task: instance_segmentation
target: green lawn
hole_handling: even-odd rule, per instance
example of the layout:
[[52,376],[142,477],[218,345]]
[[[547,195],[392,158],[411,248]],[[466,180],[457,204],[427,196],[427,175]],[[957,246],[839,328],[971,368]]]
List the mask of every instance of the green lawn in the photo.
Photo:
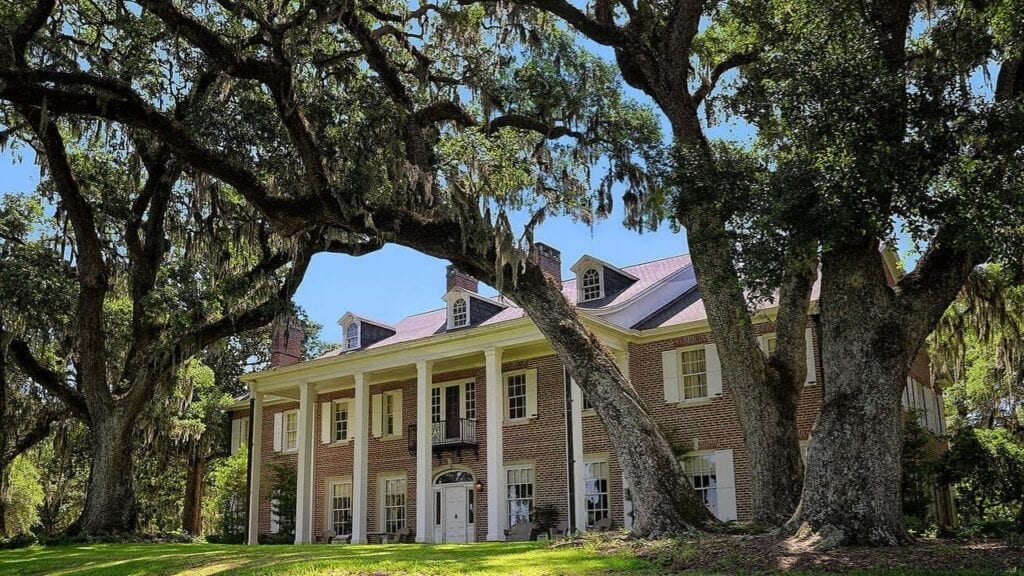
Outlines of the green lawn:
[[602,555],[590,549],[573,547],[549,548],[545,543],[530,542],[526,543],[483,543],[468,545],[363,545],[261,546],[257,547],[201,544],[146,544],[124,545],[107,544],[52,546],[0,551],[0,575],[133,575],[152,574],[171,575],[256,574],[293,575],[419,574],[440,575],[456,574],[517,575],[564,574],[573,575],[621,573],[652,571],[649,563],[623,555]]
[[[15,550],[0,550],[0,575],[197,575],[231,574],[254,575],[350,575],[373,576],[404,575],[559,575],[634,574],[656,576],[666,571],[651,563],[631,556],[629,552],[603,553],[590,546],[550,548],[546,543],[525,542],[521,543],[483,543],[464,545],[262,546],[258,547],[199,544],[110,544],[38,546]],[[1024,576],[1017,561],[1009,564],[1018,568],[986,570],[966,570],[955,559],[943,568],[923,568],[910,558],[899,567],[849,570],[846,576]],[[749,574],[753,571],[729,560],[731,556],[714,558],[687,545],[676,546],[674,556],[688,561],[676,566],[689,576],[700,576]],[[767,569],[773,573],[784,572],[784,566],[769,560]],[[814,567],[786,575],[815,576],[819,574]],[[910,553],[912,549],[882,550],[887,555]],[[868,565],[886,565],[882,561]],[[763,566],[755,572],[763,573]]]

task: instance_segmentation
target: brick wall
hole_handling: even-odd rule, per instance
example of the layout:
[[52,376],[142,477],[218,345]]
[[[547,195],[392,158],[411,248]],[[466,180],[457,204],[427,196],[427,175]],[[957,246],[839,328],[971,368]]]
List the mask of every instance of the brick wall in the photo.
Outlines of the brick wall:
[[[693,450],[733,449],[738,519],[750,519],[750,480],[746,453],[728,382],[724,383],[722,396],[699,405],[684,407],[664,402],[661,352],[666,350],[712,342],[709,333],[629,345],[629,368],[631,380],[648,409],[672,443]],[[525,422],[504,424],[504,464],[530,463],[535,470],[534,505],[553,504],[559,509],[562,521],[568,519],[568,488],[564,376],[562,366],[555,355],[503,363],[503,372],[525,369],[537,369],[537,417]],[[409,451],[408,425],[416,423],[416,379],[372,385],[370,395],[402,388],[403,394],[401,438],[369,438],[368,450],[367,515],[369,532],[381,531],[379,486],[382,475],[405,474],[408,524],[414,530],[416,522],[416,455]],[[322,444],[320,436],[321,402],[354,396],[351,390],[319,395],[314,413],[314,539],[322,539],[326,528],[327,488],[329,480],[352,477],[353,444]],[[451,452],[435,454],[430,482],[442,470],[467,470],[486,488],[487,483],[486,462],[487,438],[485,373],[483,367],[455,372],[433,374],[433,384],[475,380],[478,452],[464,449],[459,456]],[[583,413],[583,442],[585,458],[599,455],[608,459],[610,512],[615,526],[624,526],[622,472],[602,423],[591,413]],[[269,532],[270,463],[281,462],[295,465],[296,455],[273,453],[273,414],[298,407],[297,402],[265,407],[263,417],[260,532]],[[820,361],[818,332],[812,321],[818,385],[804,386],[797,414],[800,440],[807,440],[821,406],[823,374]],[[475,496],[475,529],[478,542],[487,536],[487,488]],[[911,373],[924,382],[929,382],[927,356],[922,354],[915,362]],[[775,330],[771,323],[757,325],[759,334]],[[237,411],[233,417],[243,417],[248,411]]]

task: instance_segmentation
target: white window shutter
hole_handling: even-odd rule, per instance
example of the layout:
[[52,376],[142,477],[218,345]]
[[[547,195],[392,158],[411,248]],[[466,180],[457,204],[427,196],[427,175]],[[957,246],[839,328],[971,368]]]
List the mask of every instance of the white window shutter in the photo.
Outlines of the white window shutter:
[[234,455],[238,450],[241,440],[241,419],[232,419],[231,423],[230,442],[230,454]]
[[381,394],[375,394],[371,396],[371,407],[372,415],[371,419],[372,423],[372,436],[378,438],[382,436],[383,402]]
[[334,417],[333,403],[329,402],[321,402],[321,443],[330,445],[334,438],[332,426]]
[[279,514],[274,511],[279,506],[279,502],[275,499],[271,499],[270,514],[270,533],[275,534],[280,533],[280,519]]
[[403,424],[402,420],[403,410],[403,392],[401,388],[393,392],[394,396],[394,419],[395,435],[399,436],[403,436]]
[[666,403],[678,403],[681,399],[681,391],[679,373],[679,353],[676,349],[662,352],[663,376],[664,397]]
[[709,397],[721,396],[723,391],[721,367],[716,345],[708,343],[705,347],[705,355],[706,371],[708,394]]
[[817,381],[816,367],[814,350],[813,333],[809,327],[805,332],[805,343],[807,371],[805,379],[805,386],[815,384]]
[[716,451],[715,455],[717,503],[717,515],[720,521],[737,520],[736,499],[736,494],[734,474],[733,451],[729,449]]
[[355,402],[354,398],[351,398],[341,401],[344,405],[346,411],[348,426],[346,432],[346,436],[343,440],[349,440],[353,438],[354,434],[354,430],[353,428],[354,424]]
[[274,425],[273,446],[273,451],[278,452],[282,451],[283,439],[283,412],[278,412],[274,414]]
[[765,355],[768,355],[767,337],[763,335],[757,337],[758,345],[759,347]]
[[526,373],[526,388],[527,410],[527,415],[530,417],[534,417],[538,415],[537,390],[537,370],[528,370]]

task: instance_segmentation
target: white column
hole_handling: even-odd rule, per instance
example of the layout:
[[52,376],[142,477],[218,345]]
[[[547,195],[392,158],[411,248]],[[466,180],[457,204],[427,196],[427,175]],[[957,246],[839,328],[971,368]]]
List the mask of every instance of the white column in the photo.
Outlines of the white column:
[[417,361],[416,430],[416,460],[417,464],[416,483],[416,507],[417,513],[416,542],[432,542],[434,524],[432,500],[432,440],[431,429],[430,396],[432,385],[432,361]]
[[251,472],[249,479],[249,485],[248,544],[253,545],[258,544],[260,497],[261,447],[262,441],[262,417],[264,393],[254,392],[250,387],[250,392],[253,399],[252,410],[250,417],[251,427],[253,432],[251,441],[252,449],[249,455]]
[[584,454],[582,420],[583,394],[576,381],[571,380],[571,414],[573,465],[574,504],[576,524],[573,528],[584,532],[587,527],[584,475]]
[[353,516],[352,543],[367,543],[367,512],[368,454],[369,420],[369,387],[363,373],[354,374],[355,384],[354,443],[353,466]]
[[505,502],[506,480],[504,468],[503,446],[504,398],[503,394],[501,349],[489,348],[485,352],[486,390],[486,416],[487,442],[486,447],[488,522],[487,541],[505,541],[506,515]]
[[295,544],[307,544],[312,542],[313,488],[313,447],[314,425],[314,408],[316,404],[315,386],[307,380],[299,384],[299,404],[297,438],[298,455],[297,462],[296,515]]

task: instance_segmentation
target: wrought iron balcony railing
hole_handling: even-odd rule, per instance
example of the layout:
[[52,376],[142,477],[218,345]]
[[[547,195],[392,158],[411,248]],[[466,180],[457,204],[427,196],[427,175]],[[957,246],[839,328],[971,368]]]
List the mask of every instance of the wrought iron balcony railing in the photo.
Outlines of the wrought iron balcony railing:
[[[448,448],[474,447],[477,445],[476,426],[477,422],[473,419],[460,418],[460,419],[445,420],[430,423],[430,433],[433,450]],[[417,425],[408,425],[408,439],[410,451],[415,451],[417,444]]]

